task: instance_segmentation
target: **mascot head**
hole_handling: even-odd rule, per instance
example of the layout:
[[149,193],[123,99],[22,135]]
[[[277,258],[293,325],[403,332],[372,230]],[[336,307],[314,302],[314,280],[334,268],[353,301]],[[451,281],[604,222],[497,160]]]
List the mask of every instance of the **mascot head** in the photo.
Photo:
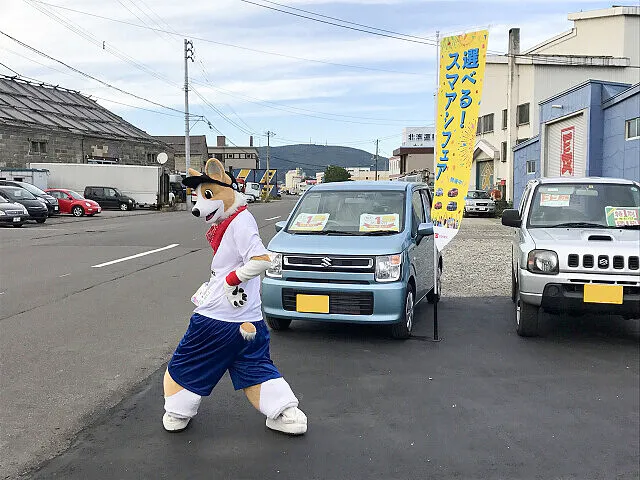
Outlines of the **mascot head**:
[[190,168],[188,172],[189,176],[181,182],[187,187],[195,189],[197,193],[197,200],[195,205],[192,209],[192,215],[204,219],[207,224],[216,224],[233,214],[238,208],[246,203],[246,197],[238,191],[238,183],[226,173],[222,164],[216,158],[212,158],[207,161],[204,174]]

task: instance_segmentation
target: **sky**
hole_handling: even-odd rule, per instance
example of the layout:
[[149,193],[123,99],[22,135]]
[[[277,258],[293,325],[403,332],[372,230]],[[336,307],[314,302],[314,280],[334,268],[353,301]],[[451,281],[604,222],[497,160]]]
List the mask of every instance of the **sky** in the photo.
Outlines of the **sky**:
[[[118,89],[98,83],[0,34],[0,74],[20,75],[81,92],[152,135],[184,135],[184,38],[193,41],[194,61],[189,63],[191,135],[207,135],[208,144],[215,145],[216,135],[224,134],[230,143],[246,147],[252,134],[256,146],[267,145],[266,131],[274,132],[270,145],[307,143],[351,146],[375,153],[375,140],[379,138],[379,154],[389,157],[400,146],[402,127],[433,125],[436,64],[436,31],[444,36],[488,28],[490,52],[506,53],[508,29],[520,27],[522,51],[571,28],[568,13],[610,7],[613,3],[591,0],[486,0],[480,1],[384,0],[273,0],[283,7],[266,0],[191,0],[184,2],[169,0],[1,0],[0,31]],[[269,9],[263,5],[308,16],[296,8],[334,18],[378,29],[410,35],[409,41],[342,28]]]

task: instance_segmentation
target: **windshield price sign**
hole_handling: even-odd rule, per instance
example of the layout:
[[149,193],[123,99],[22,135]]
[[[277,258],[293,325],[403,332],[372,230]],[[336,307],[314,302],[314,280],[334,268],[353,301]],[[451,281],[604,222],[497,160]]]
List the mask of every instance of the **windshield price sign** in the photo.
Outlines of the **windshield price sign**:
[[639,208],[629,207],[606,207],[605,209],[606,213],[607,225],[612,227],[633,226],[639,225]]
[[551,207],[560,207],[569,206],[570,202],[571,196],[567,194],[554,194],[542,193],[540,197],[540,206]]
[[393,214],[379,215],[375,214],[362,214],[360,217],[360,226],[359,230],[362,232],[385,231],[399,231],[399,214]]
[[292,225],[291,224],[290,230],[303,231],[322,231],[326,225],[329,219],[330,214],[314,214],[300,213],[296,218]]

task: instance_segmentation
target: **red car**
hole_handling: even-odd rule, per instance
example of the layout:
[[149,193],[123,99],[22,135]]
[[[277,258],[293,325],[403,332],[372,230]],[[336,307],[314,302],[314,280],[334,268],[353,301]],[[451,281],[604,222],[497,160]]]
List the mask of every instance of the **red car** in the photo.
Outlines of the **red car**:
[[60,213],[69,213],[77,217],[80,217],[84,215],[92,216],[102,211],[102,209],[98,203],[92,200],[85,199],[82,195],[74,191],[66,189],[46,189],[45,192],[58,199]]

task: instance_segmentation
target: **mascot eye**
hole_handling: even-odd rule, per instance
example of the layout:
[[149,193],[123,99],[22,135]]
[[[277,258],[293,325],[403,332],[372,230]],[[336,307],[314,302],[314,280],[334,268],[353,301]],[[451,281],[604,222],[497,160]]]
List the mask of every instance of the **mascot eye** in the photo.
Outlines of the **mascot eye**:
[[211,190],[208,189],[204,191],[204,195],[206,199],[210,199],[213,198],[213,194]]

